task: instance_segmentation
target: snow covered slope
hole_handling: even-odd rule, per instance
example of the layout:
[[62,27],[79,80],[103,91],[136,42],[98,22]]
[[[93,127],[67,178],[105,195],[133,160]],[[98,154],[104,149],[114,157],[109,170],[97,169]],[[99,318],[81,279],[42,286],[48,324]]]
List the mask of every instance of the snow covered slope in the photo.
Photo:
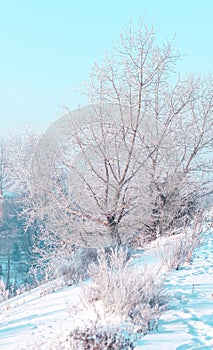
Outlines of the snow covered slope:
[[[171,272],[166,283],[167,292],[171,297],[169,309],[160,319],[158,331],[146,335],[136,346],[136,350],[186,350],[191,349],[208,350],[213,349],[213,239],[212,234],[205,235],[205,242],[201,247],[196,250],[196,255],[192,265],[185,267],[178,271]],[[70,329],[74,328],[80,322],[88,323],[91,315],[87,309],[85,312],[79,311],[81,308],[80,287],[71,287],[56,291],[50,294],[46,294],[46,287],[43,286],[5,302],[0,304],[0,350],[26,350],[31,349],[52,350],[57,349],[54,339],[58,338],[65,339]],[[64,341],[64,349],[69,349]]]
[[178,271],[172,272],[167,282],[167,289],[171,297],[171,299],[169,307],[171,309],[160,318],[158,331],[144,337],[136,348],[137,350],[141,349],[146,350],[186,350],[191,349],[208,350],[213,349],[213,238],[210,234],[205,236],[205,244],[197,249],[195,258],[193,264]]

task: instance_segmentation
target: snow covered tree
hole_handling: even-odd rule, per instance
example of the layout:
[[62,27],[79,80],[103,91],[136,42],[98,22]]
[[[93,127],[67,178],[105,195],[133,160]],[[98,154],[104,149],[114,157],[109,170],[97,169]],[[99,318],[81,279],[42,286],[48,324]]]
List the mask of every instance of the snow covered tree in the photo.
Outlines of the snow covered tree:
[[37,192],[37,214],[44,219],[49,232],[57,232],[57,236],[65,238],[72,244],[94,246],[100,245],[108,246],[120,244],[135,234],[144,233],[154,235],[162,234],[176,225],[184,224],[192,217],[197,197],[211,190],[209,173],[212,169],[211,155],[209,151],[212,146],[212,120],[213,92],[210,78],[203,79],[190,76],[182,79],[176,75],[174,69],[179,56],[171,43],[157,45],[154,31],[143,24],[136,28],[131,25],[121,34],[120,41],[114,45],[111,54],[107,54],[101,66],[96,64],[92,72],[90,81],[86,89],[89,99],[90,106],[70,113],[54,124],[49,133],[45,134],[34,155],[33,170],[33,183]]

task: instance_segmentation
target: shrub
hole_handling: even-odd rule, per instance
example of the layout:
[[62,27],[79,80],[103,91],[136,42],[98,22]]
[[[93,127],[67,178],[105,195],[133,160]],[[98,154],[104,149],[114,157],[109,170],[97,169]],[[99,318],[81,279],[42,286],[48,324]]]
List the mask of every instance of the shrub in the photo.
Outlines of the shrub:
[[65,284],[69,286],[75,284],[84,279],[88,276],[88,266],[91,262],[96,260],[97,258],[97,253],[95,249],[77,249],[73,254],[73,256],[68,260],[66,260],[59,271],[59,274],[62,275]]
[[107,350],[111,349],[128,350],[134,349],[133,341],[129,337],[128,333],[124,332],[118,328],[110,327],[99,327],[94,323],[89,327],[85,327],[85,329],[76,329],[71,332],[69,338],[71,349],[76,350],[83,350],[87,349],[100,350]]
[[8,289],[6,289],[6,286],[3,280],[1,278],[0,280],[0,302],[6,301],[8,299],[9,293]]
[[201,244],[202,236],[202,225],[201,218],[197,217],[192,226],[183,228],[178,230],[178,235],[174,235],[172,240],[170,236],[165,240],[163,244],[159,245],[158,248],[157,255],[159,256],[162,263],[170,268],[178,270],[186,263],[190,263],[192,261],[195,249]]
[[92,308],[98,320],[102,323],[108,322],[112,323],[128,321],[132,325],[140,332],[144,334],[149,330],[156,328],[158,323],[159,318],[165,308],[166,300],[163,287],[163,282],[164,278],[160,268],[152,265],[150,267],[146,266],[137,267],[130,264],[127,254],[127,250],[117,248],[112,250],[108,254],[103,251],[99,252],[97,263],[90,264],[88,271],[93,283],[83,286],[83,301],[88,307]]

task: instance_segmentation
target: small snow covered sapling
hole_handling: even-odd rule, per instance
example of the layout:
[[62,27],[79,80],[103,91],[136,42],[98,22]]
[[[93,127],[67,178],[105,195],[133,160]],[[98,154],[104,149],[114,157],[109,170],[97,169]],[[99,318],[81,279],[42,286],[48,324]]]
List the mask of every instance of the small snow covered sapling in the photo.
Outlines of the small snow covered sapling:
[[3,280],[0,280],[0,302],[4,301],[8,299],[9,292],[6,288],[6,286]]

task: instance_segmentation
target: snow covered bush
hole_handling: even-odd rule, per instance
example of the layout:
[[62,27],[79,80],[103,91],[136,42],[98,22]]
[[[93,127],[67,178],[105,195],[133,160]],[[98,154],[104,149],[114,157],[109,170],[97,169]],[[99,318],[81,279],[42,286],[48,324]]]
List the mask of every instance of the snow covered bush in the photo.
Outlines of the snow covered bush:
[[59,271],[59,274],[62,275],[65,285],[69,286],[77,283],[82,280],[88,275],[88,271],[87,270],[88,266],[91,262],[96,260],[97,256],[96,250],[92,249],[85,249],[81,248],[83,249],[78,249],[74,252],[72,257],[68,260],[64,262],[64,263]]
[[93,324],[89,327],[85,327],[85,329],[77,329],[73,330],[70,334],[70,344],[72,350],[82,350],[86,349],[101,350],[116,349],[125,350],[129,350],[134,349],[133,341],[132,341],[127,333],[117,328],[109,327],[99,327],[95,324]]
[[203,217],[204,225],[205,230],[209,230],[211,233],[213,230],[213,206],[209,209],[208,207],[208,209],[204,211]]
[[107,253],[103,251],[99,252],[97,263],[90,264],[88,270],[92,282],[82,287],[83,295],[83,301],[88,308],[93,311],[100,323],[105,322],[113,323],[129,322],[137,331],[144,334],[148,331],[157,328],[158,320],[165,308],[166,300],[163,287],[163,282],[164,278],[160,266],[140,266],[132,265],[128,259],[127,250],[117,248]]
[[164,266],[165,264],[169,268],[178,270],[182,266],[186,263],[190,263],[192,261],[194,252],[197,247],[201,244],[203,227],[202,228],[202,223],[201,218],[196,218],[192,226],[182,228],[178,230],[178,234],[174,234],[172,237],[170,236],[165,239],[163,243],[159,244],[157,251],[157,254],[161,261]]
[[6,290],[6,286],[3,280],[1,278],[0,280],[0,302],[4,301],[8,299],[9,292],[7,288]]

